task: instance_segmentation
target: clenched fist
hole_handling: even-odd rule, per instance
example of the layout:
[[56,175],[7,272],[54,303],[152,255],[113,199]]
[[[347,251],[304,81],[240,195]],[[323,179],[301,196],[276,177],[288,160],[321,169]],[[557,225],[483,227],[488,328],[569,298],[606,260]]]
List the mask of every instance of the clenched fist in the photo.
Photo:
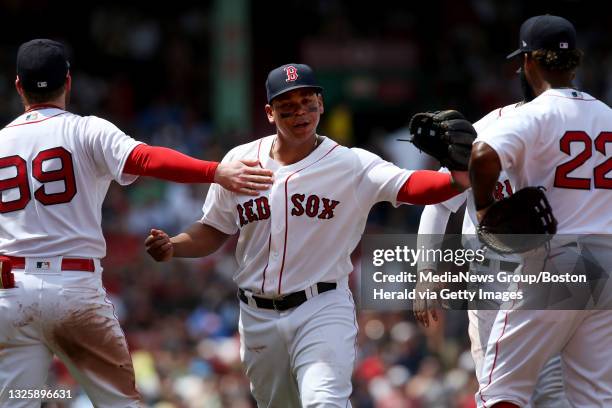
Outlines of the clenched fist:
[[173,245],[168,235],[164,231],[156,229],[151,229],[150,234],[145,240],[144,244],[149,255],[155,260],[159,262],[164,262],[169,260],[173,257],[174,251]]

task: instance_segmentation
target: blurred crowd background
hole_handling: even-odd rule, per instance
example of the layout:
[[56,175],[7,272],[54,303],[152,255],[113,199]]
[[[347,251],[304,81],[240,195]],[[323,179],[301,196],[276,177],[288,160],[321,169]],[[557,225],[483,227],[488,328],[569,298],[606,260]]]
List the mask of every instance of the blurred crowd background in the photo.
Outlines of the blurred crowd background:
[[[325,90],[326,111],[319,131],[346,145],[364,147],[408,168],[433,168],[437,165],[397,140],[414,112],[439,108],[456,108],[474,121],[493,109],[522,99],[514,65],[504,57],[517,47],[519,24],[531,15],[550,13],[564,16],[575,23],[585,58],[576,80],[577,86],[608,103],[612,102],[612,15],[586,1],[434,0],[423,2],[355,2],[338,0],[284,1],[215,0],[162,3],[105,1],[81,2],[1,0],[0,23],[5,29],[0,42],[0,120],[7,124],[22,111],[14,86],[16,49],[23,41],[44,36],[66,42],[71,52],[73,87],[70,111],[107,118],[133,137],[151,144],[167,146],[204,159],[219,160],[233,146],[273,133],[264,115],[266,72],[286,62],[304,62],[314,67]],[[239,361],[236,288],[233,282],[235,240],[209,258],[156,264],[146,258],[142,243],[151,226],[175,233],[199,218],[207,186],[172,185],[143,178],[126,189],[112,184],[103,211],[108,247],[104,276],[105,286],[119,316],[133,354],[138,385],[147,404],[158,408],[227,407],[246,408],[255,406]],[[379,313],[359,309],[358,357],[354,377],[353,407],[361,408],[471,408],[476,387],[466,328],[466,311],[446,311],[438,324],[426,330],[416,325],[410,312]],[[389,233],[416,233],[421,207],[393,208],[380,204],[372,211],[366,232]],[[75,397],[63,406],[82,407],[91,406],[61,363],[54,363],[49,386],[73,388]],[[352,278],[354,294],[359,293],[355,271]],[[359,250],[353,256],[359,271]]]

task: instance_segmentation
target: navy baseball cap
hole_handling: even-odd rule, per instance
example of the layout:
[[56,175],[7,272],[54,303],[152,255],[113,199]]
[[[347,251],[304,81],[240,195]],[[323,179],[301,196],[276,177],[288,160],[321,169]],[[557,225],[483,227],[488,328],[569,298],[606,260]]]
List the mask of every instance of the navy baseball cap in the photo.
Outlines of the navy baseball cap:
[[70,65],[63,44],[49,39],[35,39],[22,44],[18,49],[16,66],[17,70],[17,74],[24,89],[31,92],[52,91],[61,87],[65,82]]
[[547,50],[572,50],[576,48],[576,32],[572,23],[562,17],[550,15],[542,15],[529,18],[522,25],[520,31],[519,48],[507,56],[507,60],[525,52],[529,52],[542,49]]
[[291,63],[283,65],[272,70],[268,75],[266,82],[267,99],[269,103],[276,97],[289,91],[300,88],[314,88],[320,93],[323,89],[318,83],[313,72],[312,68],[304,64],[299,64]]

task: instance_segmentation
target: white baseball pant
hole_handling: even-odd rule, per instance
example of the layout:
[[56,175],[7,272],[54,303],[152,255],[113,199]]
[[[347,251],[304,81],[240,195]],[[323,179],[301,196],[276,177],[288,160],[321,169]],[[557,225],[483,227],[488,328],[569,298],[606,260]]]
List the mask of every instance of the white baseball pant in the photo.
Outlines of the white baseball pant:
[[[570,408],[564,388],[560,355],[554,355],[545,365],[539,373],[533,394],[530,399],[528,407],[536,408]],[[490,303],[491,309],[468,309],[468,316],[469,320],[468,331],[471,343],[471,352],[475,365],[475,370],[477,378],[481,387],[488,383],[488,373],[483,375],[482,369],[486,350],[492,328],[499,310],[493,308],[500,306]],[[489,259],[488,267],[481,264],[471,264],[472,273],[496,275],[500,269],[500,261],[496,259]],[[504,289],[500,287],[496,290]]]
[[[529,401],[529,407],[538,408],[570,408],[565,392],[560,355],[556,355],[548,360],[538,375],[533,394]],[[480,386],[485,386],[488,382],[488,372],[484,376],[482,370],[487,345],[494,322],[498,313],[498,310],[468,310],[469,322],[468,330],[471,342],[471,352],[475,363],[476,373]]]
[[26,407],[40,407],[42,400],[10,399],[10,390],[38,390],[46,388],[46,381],[53,353],[61,359],[96,407],[140,407],[140,398],[135,386],[134,372],[126,341],[111,303],[107,301],[101,278],[102,269],[98,260],[94,260],[95,272],[61,270],[61,257],[48,258],[26,258],[25,270],[13,270],[17,288],[0,289],[0,405],[17,408]]
[[296,308],[281,312],[253,307],[241,302],[239,328],[241,339],[241,358],[251,385],[251,391],[259,407],[274,408],[326,408],[331,407],[344,408],[351,407],[349,399],[352,392],[351,378],[356,356],[356,343],[357,327],[354,303],[349,288],[339,287],[313,297]]
[[[584,408],[600,408],[612,406],[612,360],[609,355],[612,347],[612,282],[608,279],[596,307],[585,310],[501,310],[497,315],[490,335],[482,370],[487,380],[480,388],[476,396],[478,407],[489,408],[499,401],[509,401],[521,407],[526,406],[535,388],[539,373],[552,356],[560,354],[567,398],[570,406]],[[553,250],[545,267],[549,270],[573,272],[579,255],[586,246],[608,269],[612,263],[612,248],[606,246],[600,241],[592,245],[587,242],[577,250],[571,248]],[[543,268],[541,255],[526,259],[522,267],[526,271],[537,272]]]

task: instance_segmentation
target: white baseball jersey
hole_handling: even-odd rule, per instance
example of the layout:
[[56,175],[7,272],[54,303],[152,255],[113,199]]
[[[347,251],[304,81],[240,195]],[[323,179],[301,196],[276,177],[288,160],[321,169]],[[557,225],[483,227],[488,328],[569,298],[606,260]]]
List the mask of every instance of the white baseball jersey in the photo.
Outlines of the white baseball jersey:
[[376,202],[387,201],[397,205],[396,198],[398,191],[412,173],[361,149],[344,147],[326,137],[312,153],[300,161],[287,166],[281,166],[268,155],[276,135],[272,135],[238,147],[229,152],[223,161],[242,159],[258,159],[262,167],[274,171],[274,185],[257,198],[232,193],[215,185],[211,186],[203,208],[202,222],[228,234],[240,233],[236,254],[239,267],[234,278],[239,287],[270,295],[286,294],[302,290],[318,282],[338,282],[346,278],[352,269],[350,254],[358,243],[363,232],[370,209]]
[[608,106],[589,95],[572,89],[549,89],[529,103],[502,117],[478,135],[478,140],[486,143],[497,152],[504,170],[517,190],[529,186],[544,186],[558,224],[558,234],[571,234],[612,233],[612,220],[609,209],[612,185],[612,159],[609,155],[612,138],[612,111]]
[[66,111],[50,107],[24,113],[0,131],[0,254],[30,257],[67,256],[101,258],[105,256],[106,247],[101,228],[101,207],[111,181],[115,180],[123,186],[132,182],[138,177],[122,174],[124,164],[133,148],[140,143],[126,135],[110,122],[94,116],[82,117]]

